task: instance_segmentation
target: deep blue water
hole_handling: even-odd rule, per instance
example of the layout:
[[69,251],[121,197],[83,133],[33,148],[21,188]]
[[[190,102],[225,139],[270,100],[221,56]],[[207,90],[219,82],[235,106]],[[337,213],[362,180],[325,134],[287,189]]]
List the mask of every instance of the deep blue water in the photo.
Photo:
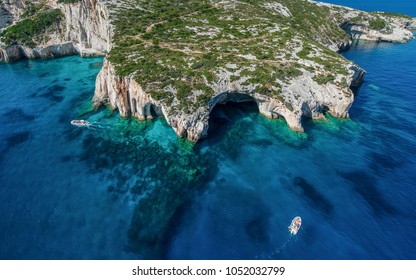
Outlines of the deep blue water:
[[[377,44],[359,43],[344,55],[367,70],[366,81],[358,92],[348,120],[339,120],[329,117],[327,121],[304,120],[305,134],[292,133],[283,120],[270,121],[259,115],[253,104],[229,104],[217,107],[212,116],[209,138],[194,147],[178,139],[170,127],[161,119],[145,123],[122,119],[108,109],[92,110],[90,102],[102,58],[84,59],[76,57],[0,64],[0,259],[139,259],[143,258],[194,259],[416,259],[416,190],[414,186],[416,179],[416,113],[414,109],[416,100],[416,40],[406,44]],[[303,218],[302,228],[296,237],[289,237],[287,226],[296,214]],[[79,129],[68,124],[73,118],[84,118],[96,124],[94,129]]]
[[325,0],[321,1],[335,4],[342,5],[370,12],[375,11],[382,11],[400,13],[409,15],[416,16],[416,5],[415,1],[411,0],[397,0],[393,1],[389,0],[340,0]]

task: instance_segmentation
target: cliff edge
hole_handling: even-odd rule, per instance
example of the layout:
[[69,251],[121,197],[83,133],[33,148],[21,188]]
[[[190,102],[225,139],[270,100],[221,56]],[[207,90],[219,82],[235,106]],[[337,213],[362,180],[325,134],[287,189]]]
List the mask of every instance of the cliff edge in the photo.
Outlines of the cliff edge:
[[109,20],[109,13],[105,1],[93,0],[44,0],[36,1],[14,0],[4,0],[0,5],[0,32],[0,61],[10,61],[25,58],[31,59],[36,58],[46,58],[78,54],[82,56],[99,56],[107,54],[111,48],[112,25]]
[[[188,0],[177,2],[165,0],[154,1],[136,0],[115,1],[107,0],[10,1],[4,1],[0,10],[5,16],[1,24],[0,62],[24,57],[31,58],[71,54],[92,55],[106,55],[103,67],[97,78],[93,101],[95,106],[108,105],[114,110],[118,109],[122,117],[134,117],[140,120],[150,119],[156,116],[163,116],[175,131],[178,136],[196,142],[207,136],[210,112],[218,103],[252,101],[258,105],[260,113],[269,118],[284,118],[292,130],[303,131],[301,119],[305,117],[320,119],[327,113],[340,118],[346,118],[355,97],[351,88],[358,87],[363,81],[364,70],[341,56],[339,52],[348,49],[352,39],[371,40],[403,43],[412,39],[413,35],[409,30],[416,25],[414,19],[406,16],[388,13],[368,13],[340,6],[304,0]],[[20,31],[29,24],[36,27],[33,36],[26,37]],[[35,25],[39,21],[48,23],[41,25]]]
[[338,52],[348,49],[353,38],[396,42],[406,42],[414,37],[407,27],[413,20],[404,16],[376,13],[367,13],[343,7],[310,1],[185,1],[180,4],[158,3],[140,1],[140,9],[118,8],[114,14],[115,35],[113,39],[114,46],[105,60],[104,66],[97,79],[95,96],[93,100],[96,105],[108,104],[114,109],[118,109],[122,117],[133,116],[141,120],[152,118],[156,115],[163,116],[179,136],[195,142],[207,136],[210,113],[217,103],[254,101],[261,114],[269,118],[284,118],[293,131],[303,131],[301,117],[323,119],[326,112],[336,117],[346,118],[354,99],[351,88],[359,86],[363,80],[364,70],[341,56]]

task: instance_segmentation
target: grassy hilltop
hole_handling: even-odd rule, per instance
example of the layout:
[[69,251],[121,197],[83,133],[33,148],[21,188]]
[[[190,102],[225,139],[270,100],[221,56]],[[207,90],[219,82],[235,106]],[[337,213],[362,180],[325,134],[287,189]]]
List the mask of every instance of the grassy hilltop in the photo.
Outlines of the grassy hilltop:
[[214,93],[213,86],[220,78],[223,71],[232,72],[231,80],[244,80],[243,84],[257,84],[256,92],[280,98],[282,85],[288,80],[300,75],[307,70],[318,74],[314,77],[318,83],[323,84],[334,80],[337,73],[346,74],[345,59],[327,47],[336,43],[348,41],[348,36],[339,26],[338,22],[330,8],[305,1],[297,0],[272,1],[268,0],[211,1],[205,0],[200,1],[192,0],[177,1],[157,0],[149,0],[125,1],[121,6],[113,6],[113,24],[115,25],[114,46],[109,55],[110,62],[115,66],[117,74],[122,76],[133,75],[135,80],[156,100],[162,100],[169,105],[175,99],[179,101],[176,107],[180,110],[191,111],[200,106],[204,106]]

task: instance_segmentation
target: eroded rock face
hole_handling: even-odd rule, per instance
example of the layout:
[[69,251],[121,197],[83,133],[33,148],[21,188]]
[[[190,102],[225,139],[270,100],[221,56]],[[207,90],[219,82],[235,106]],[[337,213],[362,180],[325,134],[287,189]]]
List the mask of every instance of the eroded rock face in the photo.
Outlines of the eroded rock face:
[[148,94],[144,93],[139,84],[130,77],[117,76],[113,67],[107,60],[105,60],[102,68],[96,79],[96,87],[95,94],[93,98],[93,102],[97,107],[104,104],[108,104],[113,110],[118,109],[121,117],[127,117],[132,116],[140,120],[152,119],[151,108],[152,104],[156,106],[158,105]]
[[23,0],[2,0],[0,3],[0,29],[4,28],[13,23],[23,12],[26,6],[26,2]]
[[[141,121],[151,119],[154,115],[163,116],[172,127],[178,136],[196,142],[207,136],[210,113],[216,105],[232,101],[236,102],[255,101],[261,114],[269,118],[284,118],[292,130],[302,132],[302,117],[317,119],[324,118],[324,111],[338,118],[346,118],[354,99],[352,88],[358,87],[362,82],[365,71],[352,63],[331,56],[322,48],[311,48],[312,44],[305,43],[299,34],[294,34],[273,58],[263,59],[249,53],[237,54],[238,59],[243,58],[246,64],[242,66],[232,63],[216,68],[214,82],[208,82],[204,76],[205,84],[213,93],[207,102],[201,103],[195,108],[183,108],[176,97],[170,100],[152,98],[152,95],[144,90],[145,86],[134,74],[116,75],[116,69],[121,65],[115,65],[105,59],[103,67],[97,78],[95,94],[93,100],[96,107],[107,103],[113,110],[119,110],[121,117],[134,117]],[[82,56],[107,55],[115,43],[112,38],[114,28],[110,21],[110,14],[114,15],[126,8],[131,8],[134,3],[129,1],[84,0],[71,4],[60,3],[56,0],[45,0],[41,2],[52,8],[59,8],[65,16],[57,29],[48,33],[48,40],[32,48],[16,45],[2,47],[0,41],[0,61],[8,61],[23,58],[41,58],[77,54]],[[407,42],[414,36],[408,29],[416,26],[414,19],[387,16],[382,14],[372,14],[334,5],[307,1],[315,5],[329,7],[331,24],[337,29],[341,26],[349,36],[340,36],[338,30],[322,30],[323,34],[314,34],[313,39],[334,52],[344,51],[349,48],[352,39],[361,39],[394,42]],[[248,81],[247,73],[254,73],[257,66],[263,64],[273,65],[284,68],[286,64],[291,64],[296,72],[291,76],[280,78],[271,85]],[[0,29],[19,20],[28,3],[23,0],[3,0],[0,9]],[[296,10],[285,5],[286,1],[273,1],[261,7],[288,20],[294,17]],[[180,44],[174,45],[162,41],[158,47],[188,55],[193,52],[194,57],[187,62],[192,63],[194,58],[204,53],[205,49],[187,48]],[[192,25],[189,29],[213,39],[220,30],[215,26],[201,31]],[[239,1],[224,1],[210,4],[215,8],[223,8],[231,13]],[[322,61],[324,57],[332,57],[338,62],[337,71],[326,67]],[[285,30],[285,25],[282,22],[268,25],[268,34]],[[186,98],[191,103],[197,101],[202,92],[192,90]],[[375,19],[384,21],[385,26],[379,30],[370,27]],[[147,47],[155,43],[136,35],[138,42]],[[241,39],[241,44],[251,44],[253,38]],[[232,34],[228,34],[222,41],[226,43],[232,40]],[[171,94],[175,95],[177,90],[171,86],[166,89]],[[281,37],[277,36],[271,45],[278,44]],[[269,89],[269,94],[259,91],[261,87]],[[151,32],[155,24],[146,27],[146,32]],[[253,34],[257,32],[254,28],[248,30]],[[258,36],[263,41],[268,36]],[[137,58],[143,55],[135,53]],[[167,62],[157,61],[162,64]],[[31,1],[37,3],[41,1]]]
[[30,48],[22,46],[17,45],[13,45],[5,49],[0,49],[0,61],[8,61],[17,60],[23,58],[33,59],[40,58],[49,58],[65,56],[71,55],[79,53],[72,42],[65,42],[67,43],[54,44],[43,47],[37,48]]
[[[58,3],[57,0],[42,1],[49,6],[49,7],[58,8],[64,13],[64,19],[60,24],[58,29],[48,33],[48,40],[38,45],[34,48],[30,48],[25,46],[15,45],[4,47],[0,47],[0,61],[9,61],[24,58],[32,59],[37,58],[47,58],[77,54],[85,57],[92,56],[98,56],[107,54],[111,47],[112,26],[109,20],[109,14],[106,6],[102,1],[94,0],[85,0],[78,3],[68,4]],[[1,12],[10,16],[7,19],[8,24],[3,27],[18,20],[28,4],[22,0],[11,1],[5,1]],[[31,1],[36,4],[41,1]]]
[[102,1],[96,0],[88,0],[73,4],[59,4],[58,6],[63,12],[65,16],[65,40],[73,42],[77,50],[82,56],[101,55],[108,53],[111,48],[112,25],[110,24],[108,8]]
[[[310,1],[315,3],[320,6],[326,6],[333,10],[335,14],[339,16],[341,28],[353,39],[367,40],[372,41],[380,41],[396,43],[405,43],[413,39],[413,33],[409,30],[414,30],[416,27],[416,19],[414,18],[398,15],[391,14],[380,12],[369,13],[354,9],[326,3]],[[371,22],[378,22],[372,26]]]
[[[271,22],[266,27],[268,36],[259,36],[263,46],[267,45],[280,46],[279,50],[266,58],[252,50],[246,50],[236,47],[232,49],[238,58],[225,64],[218,63],[216,67],[208,69],[213,77],[210,82],[203,73],[199,76],[168,77],[168,83],[160,88],[157,80],[149,87],[148,77],[141,74],[140,64],[152,63],[160,65],[168,72],[184,73],[193,69],[183,67],[178,70],[177,65],[170,67],[170,59],[157,52],[161,49],[182,53],[187,59],[181,60],[182,64],[196,65],[194,69],[205,67],[200,56],[214,51],[226,58],[229,54],[228,48],[220,45],[234,40],[239,41],[242,45],[256,42],[253,37],[262,32],[251,26],[237,31],[251,33],[244,38],[238,38],[233,34],[222,33],[222,40],[214,47],[201,47],[197,37],[207,35],[211,39],[221,33],[221,28],[206,21],[195,19],[197,23],[204,23],[204,29],[190,25],[185,27],[197,34],[188,38],[189,46],[184,43],[173,44],[175,37],[165,41],[163,36],[158,45],[159,49],[153,53],[159,56],[153,61],[142,58],[152,54],[149,50],[157,40],[151,41],[140,33],[131,44],[141,51],[133,53],[118,49],[114,56],[119,55],[117,59],[105,61],[103,70],[98,76],[94,101],[96,106],[107,103],[114,109],[118,109],[122,117],[133,116],[141,120],[150,118],[152,111],[166,119],[178,136],[196,142],[207,136],[210,113],[216,104],[222,104],[229,101],[240,102],[251,100],[256,102],[260,113],[269,118],[284,118],[293,131],[303,132],[301,118],[323,119],[325,111],[338,118],[349,118],[348,111],[354,100],[352,89],[362,84],[365,71],[354,64],[328,53],[328,49],[334,52],[344,51],[350,47],[352,39],[360,39],[395,42],[406,42],[414,37],[408,29],[415,22],[408,18],[375,13],[367,13],[339,6],[307,1],[323,9],[314,9],[316,14],[327,19],[329,25],[320,25],[310,37],[302,33],[292,34],[289,40],[281,44],[283,34],[271,40],[272,34],[293,27],[285,21]],[[259,12],[263,9],[287,19],[294,18],[304,11],[304,3],[279,1],[273,1],[263,5]],[[247,3],[241,6],[239,1],[222,1],[212,5],[225,13],[218,12],[222,20],[227,20],[233,16],[236,10],[247,7]],[[255,76],[256,71],[265,70],[264,66],[276,69],[267,73],[274,73],[289,66],[281,77],[273,77],[273,81],[267,78]],[[179,87],[174,81],[190,86],[187,95],[178,98]],[[165,20],[147,26],[145,33],[151,33],[157,24],[162,30]],[[141,62],[136,65],[128,65],[135,70],[123,71],[123,65],[130,64],[125,59]],[[203,90],[188,85],[193,78],[201,83]],[[320,46],[306,43],[310,39],[321,44]],[[256,21],[255,17],[245,14],[248,19]],[[322,22],[311,16],[311,22]],[[340,27],[350,36],[344,36]],[[307,28],[317,26],[306,23]],[[126,76],[118,76],[116,72],[121,73]],[[253,10],[259,7],[250,6]]]
[[0,47],[0,62],[3,61],[9,61],[18,59],[22,57],[23,57],[22,51],[20,47],[21,46],[13,45],[5,49],[1,49]]
[[342,27],[351,37],[353,39],[361,40],[378,41],[398,43],[406,43],[414,38],[412,32],[397,25],[393,30],[388,33],[384,33],[380,31],[370,29],[366,26],[359,25],[346,23]]
[[96,81],[96,89],[93,99],[93,104],[97,107],[107,103],[113,110],[118,109],[121,117],[127,117],[131,116],[141,120],[148,120],[152,119],[154,114],[165,118],[172,127],[178,136],[182,138],[186,137],[191,141],[195,142],[207,136],[209,112],[208,108],[198,108],[197,111],[190,114],[173,113],[171,107],[159,101],[155,100],[148,94],[144,92],[139,84],[131,77],[116,76],[114,68],[108,60],[105,60],[102,69],[98,75]]
[[109,104],[112,109],[118,109],[122,117],[133,116],[140,120],[152,119],[152,111],[159,116],[163,116],[172,127],[178,136],[182,138],[186,137],[189,141],[196,142],[206,137],[209,125],[209,119],[210,113],[216,104],[224,104],[229,101],[240,102],[255,101],[261,114],[269,118],[276,118],[283,117],[293,131],[303,132],[301,120],[303,116],[318,119],[324,118],[323,112],[328,112],[332,115],[339,118],[347,118],[349,109],[353,102],[354,96],[350,88],[359,85],[363,80],[364,70],[352,64],[350,66],[348,87],[341,88],[331,83],[320,85],[312,79],[313,73],[305,72],[302,76],[295,79],[283,90],[288,96],[299,96],[288,104],[279,99],[257,93],[251,88],[236,82],[231,82],[226,79],[219,83],[214,96],[206,106],[197,108],[193,113],[185,113],[173,109],[173,106],[153,99],[150,94],[145,93],[137,82],[131,77],[125,77],[117,76],[113,67],[109,61],[105,60],[104,65],[97,78],[95,95],[93,101],[97,107],[103,104]]

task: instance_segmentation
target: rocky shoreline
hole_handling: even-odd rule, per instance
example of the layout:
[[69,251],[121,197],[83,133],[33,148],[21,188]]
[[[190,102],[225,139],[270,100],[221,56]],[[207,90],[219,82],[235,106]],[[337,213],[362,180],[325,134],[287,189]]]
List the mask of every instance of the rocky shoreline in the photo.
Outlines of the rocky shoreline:
[[[134,117],[140,120],[147,120],[152,119],[154,115],[164,117],[180,138],[186,138],[190,141],[195,142],[207,137],[209,114],[216,104],[224,104],[230,101],[237,102],[244,102],[251,101],[257,104],[260,114],[271,119],[283,117],[293,131],[304,132],[301,122],[303,116],[315,119],[325,119],[323,113],[327,112],[338,118],[349,118],[348,111],[354,101],[354,96],[349,86],[341,91],[334,84],[320,85],[316,83],[308,72],[294,80],[285,90],[288,95],[298,94],[304,98],[298,100],[294,99],[292,105],[300,110],[290,110],[284,101],[256,93],[253,88],[247,88],[240,84],[227,81],[218,86],[218,94],[210,100],[208,106],[201,107],[190,114],[171,114],[169,106],[152,98],[150,94],[145,93],[139,84],[131,77],[116,76],[114,68],[109,61],[105,60],[104,65],[96,80],[96,88],[93,100],[95,107],[107,104],[114,110],[118,109],[121,117]],[[348,84],[352,87],[359,87],[363,82],[365,71],[357,66],[351,63]]]
[[[0,61],[7,62],[24,58],[28,59],[49,58],[72,55],[79,55],[83,57],[99,56],[103,56],[107,54],[111,48],[112,25],[109,20],[109,13],[105,1],[95,0],[81,1],[71,4],[63,4],[56,0],[50,0],[46,1],[31,1],[35,3],[45,2],[48,7],[60,9],[64,16],[64,20],[59,24],[60,30],[51,30],[48,34],[48,40],[39,44],[33,48],[22,45],[16,44],[9,46],[0,46]],[[8,25],[18,22],[27,8],[30,1],[12,0],[4,1],[2,9],[4,16],[10,22],[6,22],[0,25],[0,30]]]
[[[302,42],[295,53],[290,53],[290,58],[267,62],[273,64],[296,60],[296,64],[301,66],[295,76],[279,81],[279,96],[259,92],[257,83],[248,83],[244,77],[233,78],[238,71],[233,63],[217,69],[217,79],[212,83],[205,82],[214,92],[206,103],[191,110],[179,109],[180,102],[175,99],[168,101],[155,98],[135,79],[134,73],[127,75],[118,75],[116,67],[107,57],[96,81],[96,88],[93,100],[95,106],[108,105],[114,110],[119,110],[121,117],[134,117],[141,121],[151,119],[154,115],[164,117],[179,137],[195,142],[207,137],[210,112],[218,104],[223,104],[229,101],[240,102],[252,101],[256,103],[261,114],[269,118],[284,118],[293,131],[303,132],[301,118],[324,119],[324,112],[339,118],[347,118],[349,109],[354,101],[353,89],[361,85],[365,71],[351,62],[341,61],[343,72],[337,73],[320,68],[320,63],[313,62],[314,57],[301,57]],[[10,46],[0,48],[0,61],[9,61],[24,58],[45,58],[77,54],[84,56],[107,55],[113,46],[114,27],[110,20],[113,1],[91,0],[84,0],[71,4],[63,4],[56,1],[46,1],[48,6],[60,9],[64,15],[64,19],[60,24],[60,29],[48,34],[49,40],[33,48],[15,44]],[[349,40],[335,40],[318,36],[316,39],[333,52],[340,52],[348,49],[352,39],[406,43],[414,37],[409,29],[416,26],[414,19],[377,15],[377,19],[381,18],[388,25],[379,30],[373,17],[364,12],[338,6],[313,2],[315,5],[330,8],[340,27],[348,34]],[[12,22],[17,22],[25,9],[25,1],[5,1],[2,7]],[[187,97],[189,101],[196,100],[201,93],[195,90]],[[270,6],[274,9],[278,7],[278,12],[291,16],[290,12],[282,6]],[[249,56],[245,56],[247,61],[259,62]],[[328,81],[320,81],[322,77],[329,77]],[[320,50],[315,50],[317,56],[321,56]],[[276,90],[271,85],[269,91]],[[318,72],[310,69],[320,69]],[[176,89],[171,89],[174,94]]]

